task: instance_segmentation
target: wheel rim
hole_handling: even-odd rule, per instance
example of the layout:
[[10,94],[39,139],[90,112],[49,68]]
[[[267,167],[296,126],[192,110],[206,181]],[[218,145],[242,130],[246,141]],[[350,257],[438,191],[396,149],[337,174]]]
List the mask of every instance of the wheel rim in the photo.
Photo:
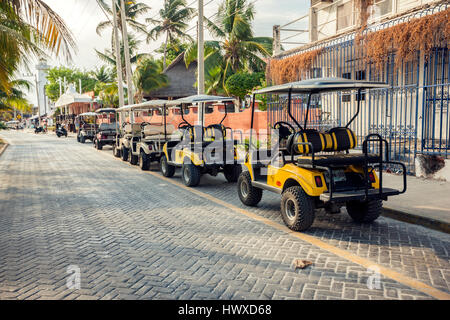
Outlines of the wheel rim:
[[295,204],[293,200],[289,199],[285,201],[285,213],[287,217],[291,220],[295,218]]
[[187,167],[185,167],[183,171],[183,176],[185,181],[188,182],[189,182],[190,179],[189,174],[189,168]]
[[247,197],[249,193],[249,187],[246,181],[242,181],[240,191],[241,189],[241,194],[244,198],[248,198]]
[[162,165],[162,169],[161,167],[163,174],[166,174],[167,171],[165,158],[163,157],[161,160]]

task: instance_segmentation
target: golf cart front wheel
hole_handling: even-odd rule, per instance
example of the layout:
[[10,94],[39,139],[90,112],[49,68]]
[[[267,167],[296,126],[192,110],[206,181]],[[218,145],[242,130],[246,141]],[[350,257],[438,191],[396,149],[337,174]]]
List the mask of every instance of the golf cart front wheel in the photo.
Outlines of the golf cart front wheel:
[[127,161],[128,160],[128,156],[129,150],[127,148],[123,147],[121,152],[121,156],[123,161]]
[[350,216],[355,222],[366,223],[370,223],[374,221],[381,215],[382,209],[382,204],[383,206],[382,200],[376,199],[378,200],[358,201],[350,201],[346,203],[347,212]]
[[146,154],[142,151],[141,150],[139,157],[139,166],[141,170],[145,171],[149,170],[150,166],[150,162]]
[[113,145],[113,153],[114,157],[119,158],[121,156],[120,151],[121,150],[117,148],[116,145]]
[[298,231],[302,231],[306,230],[313,224],[315,216],[314,209],[314,205],[313,201],[310,196],[308,196],[300,186],[295,186],[287,188],[283,193],[281,201],[281,211],[282,217],[285,223],[291,230]]
[[200,183],[201,173],[200,169],[195,165],[189,161],[184,163],[182,169],[182,179],[184,184],[189,187],[194,187],[198,185]]
[[164,153],[161,157],[160,162],[160,170],[164,177],[171,177],[174,175],[175,171],[175,167],[169,164],[167,158],[165,154]]
[[83,136],[80,137],[80,142],[84,144],[86,142],[86,138]]
[[242,203],[248,206],[255,206],[261,201],[263,190],[259,188],[252,186],[250,173],[247,171],[243,171],[239,176],[237,185],[239,197]]
[[225,165],[224,170],[224,175],[227,181],[230,182],[237,182],[240,175],[242,171],[242,169],[241,165]]
[[137,165],[139,160],[139,156],[138,155],[134,155],[132,151],[130,149],[129,154],[129,160],[130,164],[135,165]]

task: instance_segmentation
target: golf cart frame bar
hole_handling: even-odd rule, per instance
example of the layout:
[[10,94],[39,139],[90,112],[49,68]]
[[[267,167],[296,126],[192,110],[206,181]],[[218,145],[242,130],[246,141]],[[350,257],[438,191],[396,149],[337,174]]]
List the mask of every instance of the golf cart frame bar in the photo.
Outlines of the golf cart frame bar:
[[[311,142],[294,142],[290,150],[291,158],[291,162],[294,163],[294,148],[301,145],[308,145],[311,152],[311,165],[302,165],[300,166],[327,171],[329,175],[329,182],[327,186],[328,194],[320,199],[326,202],[337,200],[341,202],[352,200],[367,200],[375,198],[386,200],[388,196],[401,194],[405,192],[407,187],[406,167],[403,163],[389,160],[389,145],[386,139],[384,139],[378,134],[369,134],[365,139],[363,143],[364,165],[363,164],[364,178],[364,193],[358,192],[349,192],[347,197],[340,195],[337,199],[333,198],[334,188],[333,169],[339,169],[341,166],[320,166],[315,164],[315,155],[314,148]],[[328,79],[314,79],[296,82],[291,84],[269,87],[253,92],[253,96],[249,148],[252,144],[252,135],[253,131],[256,94],[269,93],[288,93],[288,100],[287,111],[288,115],[296,124],[300,130],[306,130],[312,95],[326,92],[357,89],[357,111],[345,126],[345,129],[349,127],[359,114],[361,102],[361,91],[365,89],[378,88],[386,88],[389,86],[383,83],[364,81],[354,81],[346,79]],[[401,166],[403,171],[403,187],[401,191],[387,188],[383,189],[383,165],[388,164]],[[303,128],[293,116],[291,112],[292,94],[294,92],[300,94],[308,94],[306,113]],[[379,170],[379,189],[370,189],[369,178],[369,174],[376,166]],[[368,146],[370,142],[378,143],[378,157],[379,161],[375,162],[369,161]],[[383,144],[385,144],[385,152],[386,160],[383,160]],[[283,160],[285,163],[285,158],[283,154]],[[371,169],[369,172],[369,165]]]

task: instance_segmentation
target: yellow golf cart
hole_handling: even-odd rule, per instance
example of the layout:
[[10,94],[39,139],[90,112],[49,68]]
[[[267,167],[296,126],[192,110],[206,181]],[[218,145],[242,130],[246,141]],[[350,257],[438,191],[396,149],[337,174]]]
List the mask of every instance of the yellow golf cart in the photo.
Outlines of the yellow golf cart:
[[223,122],[227,116],[227,108],[225,105],[225,113],[220,123],[203,126],[204,120],[200,121],[200,124],[191,124],[184,118],[185,108],[189,105],[197,105],[205,110],[207,105],[221,102],[225,104],[230,103],[234,103],[235,98],[205,95],[195,95],[173,101],[180,110],[182,121],[178,126],[178,130],[182,132],[182,136],[181,141],[177,140],[173,140],[169,141],[164,145],[163,152],[160,162],[160,169],[162,174],[167,177],[173,176],[177,167],[182,168],[182,179],[185,185],[192,187],[197,186],[200,181],[201,175],[207,173],[216,177],[218,173],[222,172],[228,182],[236,182],[241,171],[241,165],[238,161],[237,156],[237,146],[240,140],[234,139],[235,131],[224,126]]
[[[242,172],[238,180],[238,194],[241,201],[247,206],[255,206],[261,201],[263,190],[281,194],[281,214],[286,225],[292,230],[299,231],[308,229],[313,223],[315,216],[314,209],[323,208],[329,213],[339,213],[342,206],[346,206],[347,211],[354,221],[368,223],[377,219],[381,213],[383,199],[406,192],[406,169],[404,163],[389,161],[388,142],[377,134],[370,134],[364,139],[361,152],[356,152],[357,137],[350,127],[360,111],[361,90],[388,88],[386,84],[375,82],[353,80],[338,78],[318,78],[269,87],[258,90],[253,93],[252,114],[255,109],[255,94],[271,94],[287,100],[287,107],[279,111],[286,113],[283,118],[289,120],[276,122],[273,126],[272,143],[270,150],[254,147],[252,140],[256,138],[250,135],[250,149],[246,156],[244,167],[248,170]],[[344,127],[336,127],[320,132],[307,123],[312,118],[310,110],[312,95],[321,99],[321,94],[339,91],[357,90],[357,111]],[[383,168],[386,164],[397,165],[403,168],[403,190],[383,187]],[[306,97],[306,110],[302,113],[297,109],[295,113],[305,119],[302,124],[293,116],[292,107],[293,101],[298,105],[301,96]]]

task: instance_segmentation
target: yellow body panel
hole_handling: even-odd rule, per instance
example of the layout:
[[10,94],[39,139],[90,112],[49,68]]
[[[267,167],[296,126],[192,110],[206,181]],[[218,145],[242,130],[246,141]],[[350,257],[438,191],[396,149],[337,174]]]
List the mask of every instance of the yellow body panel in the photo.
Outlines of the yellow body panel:
[[[267,185],[282,191],[287,180],[292,179],[296,181],[308,195],[318,197],[323,193],[328,191],[324,175],[321,171],[314,169],[304,168],[292,163],[288,163],[281,167],[273,166],[269,164],[267,167]],[[254,175],[251,163],[251,157],[247,155],[246,161],[244,165],[248,170],[251,176],[252,180],[254,180]],[[351,171],[363,174],[363,167],[348,166],[345,171]],[[372,185],[373,188],[378,189],[379,187],[379,182],[377,174],[374,171],[375,181]],[[315,176],[320,176],[322,180],[322,187],[317,187],[315,180]]]

